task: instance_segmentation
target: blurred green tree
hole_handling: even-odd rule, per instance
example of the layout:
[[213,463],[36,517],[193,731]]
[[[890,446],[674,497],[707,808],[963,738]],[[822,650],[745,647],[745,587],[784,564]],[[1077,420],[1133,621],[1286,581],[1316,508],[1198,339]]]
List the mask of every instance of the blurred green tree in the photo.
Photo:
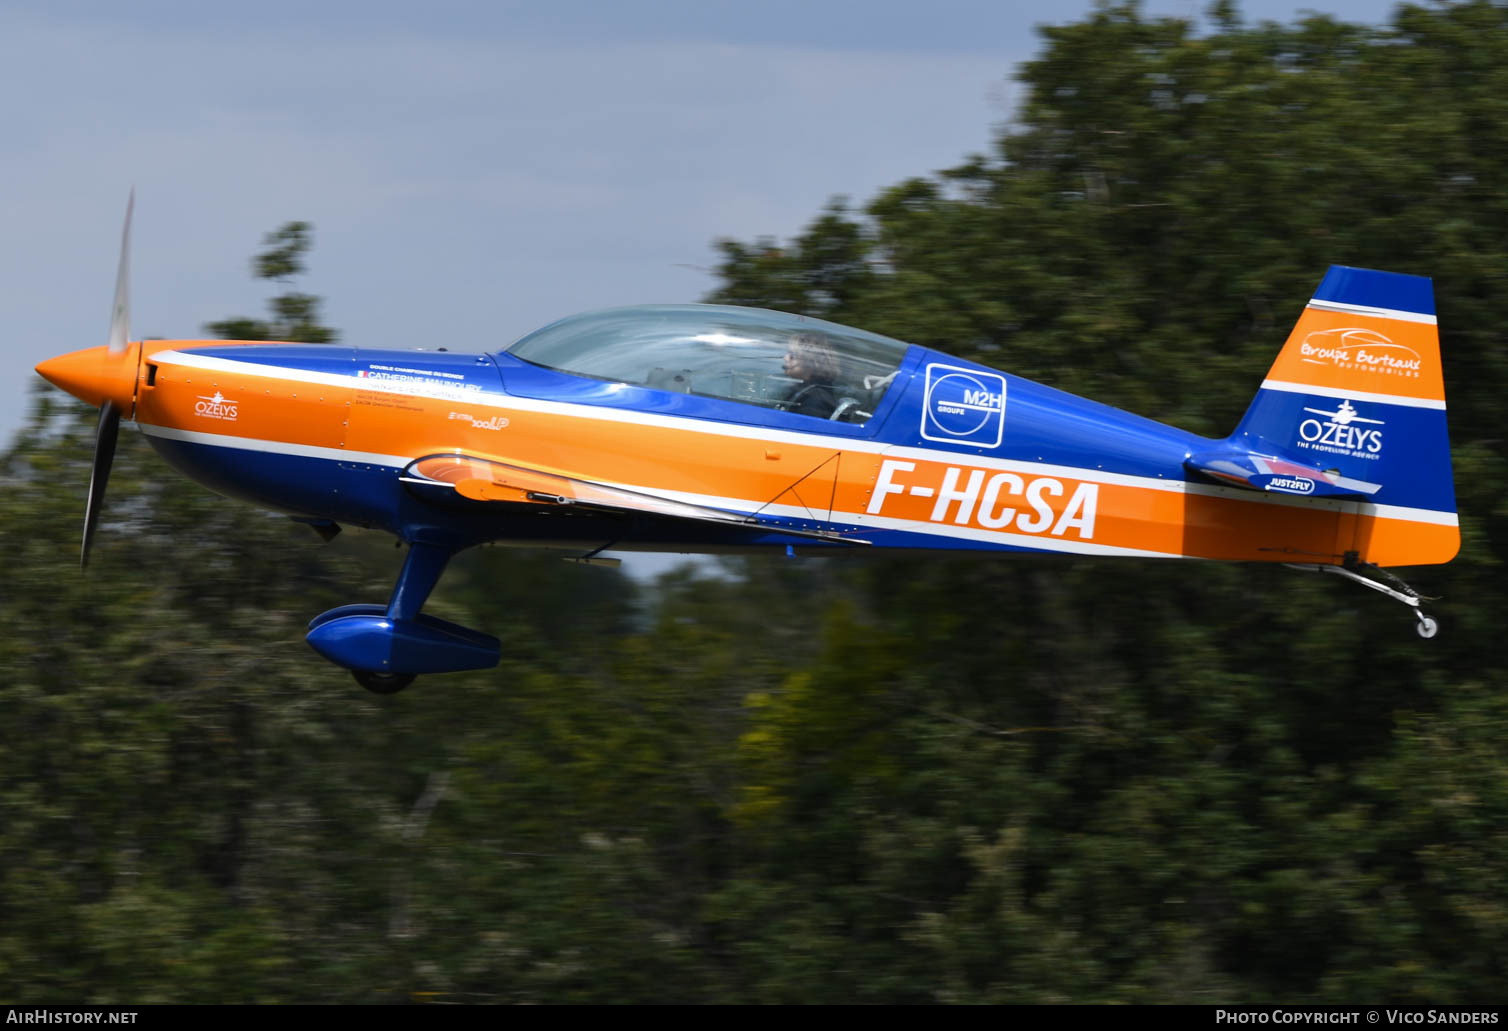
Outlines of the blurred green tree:
[[[220,339],[331,343],[337,341],[339,332],[321,323],[320,297],[289,289],[269,299],[269,319],[235,317],[206,324],[206,332]],[[289,286],[295,278],[306,273],[306,257],[313,244],[313,225],[304,221],[291,221],[263,237],[264,250],[252,259],[254,277]]]

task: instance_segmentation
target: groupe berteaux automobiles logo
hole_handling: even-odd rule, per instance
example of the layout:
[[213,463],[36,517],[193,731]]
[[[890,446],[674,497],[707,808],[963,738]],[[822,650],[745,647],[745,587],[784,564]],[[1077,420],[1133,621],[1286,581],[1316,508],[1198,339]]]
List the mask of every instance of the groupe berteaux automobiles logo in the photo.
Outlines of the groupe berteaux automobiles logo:
[[226,398],[218,389],[213,396],[199,396],[194,408],[195,415],[200,417],[218,419],[228,421],[234,421],[238,414],[238,402]]
[[934,363],[927,366],[921,433],[924,438],[937,441],[960,442],[993,447],[998,446],[1003,438],[1003,416],[1006,394],[1006,379],[1001,374]]
[[1412,348],[1395,342],[1375,330],[1357,327],[1343,327],[1308,333],[1300,345],[1300,359],[1307,363],[1415,378],[1419,376],[1422,363],[1421,355]]

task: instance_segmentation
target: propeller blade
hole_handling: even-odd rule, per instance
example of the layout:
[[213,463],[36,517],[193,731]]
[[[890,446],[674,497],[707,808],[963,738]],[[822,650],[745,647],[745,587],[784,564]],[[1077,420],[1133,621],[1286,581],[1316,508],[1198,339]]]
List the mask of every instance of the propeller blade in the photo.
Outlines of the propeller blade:
[[[122,411],[119,405],[108,399],[101,404],[86,512],[80,559],[80,570],[86,569],[90,552],[102,509],[104,496],[113,463]],[[129,331],[129,261],[131,224],[134,207],[134,187],[130,192],[122,234],[121,251],[106,355],[114,357],[128,351]]]
[[130,193],[123,231],[121,249],[108,343],[108,353],[115,355],[126,350],[129,334],[129,250],[132,215],[134,207],[134,187]]
[[121,412],[114,403],[107,401],[101,407],[86,513],[81,555],[81,570],[86,568],[90,550],[99,519],[105,490],[108,483],[117,441]]

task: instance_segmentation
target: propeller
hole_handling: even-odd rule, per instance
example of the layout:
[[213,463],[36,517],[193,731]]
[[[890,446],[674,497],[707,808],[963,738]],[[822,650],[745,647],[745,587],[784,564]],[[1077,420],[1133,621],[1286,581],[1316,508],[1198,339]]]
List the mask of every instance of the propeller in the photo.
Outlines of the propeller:
[[[113,399],[106,398],[101,404],[86,512],[80,559],[81,571],[86,568],[113,462],[122,410]],[[127,352],[129,333],[129,254],[131,222],[134,209],[134,187],[129,195],[122,235],[122,240],[106,355],[117,357]]]
[[[80,559],[81,571],[86,568],[113,462],[122,410],[113,400],[106,398],[101,404],[86,512]],[[134,187],[129,196],[122,236],[122,240],[107,348],[107,355],[117,357],[127,352],[129,332],[129,252],[131,221],[134,208]]]
[[40,363],[36,371],[49,381],[90,404],[99,406],[100,413],[80,559],[81,569],[86,567],[112,465],[122,414],[134,408],[141,353],[141,346],[129,342],[129,246],[134,197],[133,188],[127,206],[109,336],[107,346],[90,348],[59,356]]

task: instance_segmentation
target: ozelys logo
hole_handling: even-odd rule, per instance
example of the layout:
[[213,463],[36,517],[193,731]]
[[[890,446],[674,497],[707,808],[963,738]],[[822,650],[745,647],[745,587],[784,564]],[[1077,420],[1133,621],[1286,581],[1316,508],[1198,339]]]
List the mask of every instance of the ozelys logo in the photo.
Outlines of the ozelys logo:
[[236,421],[238,414],[238,402],[227,399],[218,391],[212,396],[199,396],[194,407],[194,411],[196,416],[227,421]]
[[1356,458],[1378,459],[1383,448],[1383,431],[1379,428],[1385,424],[1383,420],[1362,417],[1348,398],[1333,411],[1305,406],[1305,412],[1324,417],[1325,421],[1313,418],[1302,419],[1298,427],[1298,447],[1341,454]]
[[924,439],[989,447],[999,446],[1003,438],[1003,416],[1006,394],[1006,378],[1000,374],[940,364],[927,366],[921,432]]

